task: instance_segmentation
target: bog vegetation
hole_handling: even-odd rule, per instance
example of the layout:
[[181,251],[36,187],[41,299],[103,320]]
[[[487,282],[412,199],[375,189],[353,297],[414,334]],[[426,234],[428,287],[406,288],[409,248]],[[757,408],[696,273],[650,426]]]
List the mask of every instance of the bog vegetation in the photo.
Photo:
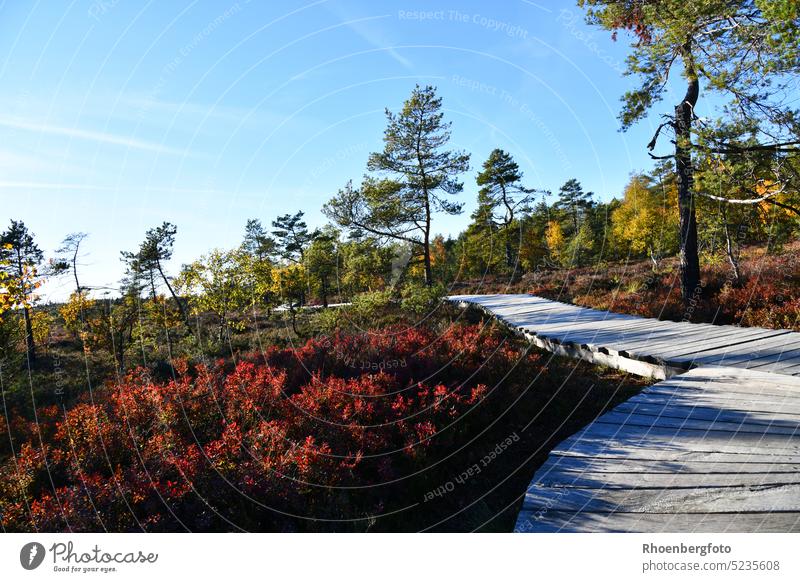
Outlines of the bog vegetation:
[[[424,499],[482,450],[511,436],[494,422],[523,398],[527,435],[548,425],[544,417],[532,429],[528,420],[549,406],[554,419],[581,408],[572,424],[589,418],[627,392],[614,392],[617,379],[586,367],[565,386],[568,369],[476,319],[466,324],[440,300],[447,292],[527,291],[591,306],[656,317],[800,329],[800,270],[797,259],[800,207],[797,112],[788,98],[798,79],[798,6],[792,2],[605,2],[585,0],[591,23],[634,35],[630,71],[643,85],[623,97],[622,126],[637,122],[661,99],[670,69],[678,62],[689,90],[652,138],[654,168],[632,175],[623,192],[595,194],[573,176],[560,185],[530,183],[510,152],[495,148],[479,160],[450,147],[451,129],[435,87],[417,85],[398,112],[388,111],[382,149],[368,156],[364,179],[345,184],[322,208],[329,223],[310,229],[302,211],[248,220],[236,247],[210,250],[178,269],[171,260],[179,226],[165,222],[146,231],[138,248],[121,251],[126,274],[112,294],[96,288],[80,272],[87,233],[69,233],[53,256],[47,258],[24,223],[13,219],[0,237],[0,379],[8,438],[0,448],[0,523],[8,530],[359,529],[404,527],[390,515]],[[437,235],[438,216],[462,214],[465,183],[473,182],[478,202],[458,237]],[[470,486],[507,492],[469,518],[485,524],[511,506],[520,492],[481,477]],[[431,511],[411,513],[406,528],[432,527],[475,490],[466,487]],[[70,280],[73,291],[63,304],[42,304],[37,291],[47,278]],[[732,100],[713,117],[698,117],[700,86]],[[673,141],[673,152],[655,152],[666,135]],[[592,385],[600,396],[583,401]],[[559,402],[546,399],[560,389]]]

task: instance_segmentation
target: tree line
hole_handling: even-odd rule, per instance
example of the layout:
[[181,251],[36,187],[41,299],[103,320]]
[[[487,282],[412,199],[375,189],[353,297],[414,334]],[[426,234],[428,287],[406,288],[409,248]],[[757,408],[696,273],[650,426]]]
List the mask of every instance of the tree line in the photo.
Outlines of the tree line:
[[[147,231],[139,248],[121,254],[127,272],[115,296],[98,299],[77,272],[85,233],[69,234],[55,257],[48,262],[23,223],[13,220],[0,238],[0,321],[5,355],[14,351],[7,347],[21,341],[26,359],[33,363],[47,321],[36,308],[37,291],[45,277],[70,274],[76,287],[61,313],[67,327],[87,344],[104,346],[122,370],[126,351],[133,345],[164,345],[170,353],[177,341],[214,335],[219,342],[242,325],[247,314],[286,309],[295,332],[297,307],[314,300],[326,306],[331,298],[349,299],[361,292],[414,293],[433,296],[449,283],[493,274],[514,279],[526,273],[629,258],[647,258],[657,270],[663,257],[680,255],[682,294],[687,304],[701,295],[700,256],[722,255],[730,263],[734,284],[739,280],[738,256],[743,245],[762,241],[774,247],[797,235],[800,212],[800,116],[796,107],[800,64],[800,5],[787,0],[611,2],[580,0],[590,23],[632,37],[628,73],[642,83],[624,95],[620,121],[623,130],[642,120],[665,95],[671,70],[685,81],[686,95],[663,119],[647,147],[656,164],[650,172],[633,175],[620,198],[602,201],[572,177],[553,193],[544,186],[528,184],[512,153],[494,148],[476,174],[477,206],[466,229],[456,237],[437,236],[436,216],[462,214],[464,177],[470,169],[471,154],[450,148],[451,123],[444,119],[442,100],[433,86],[416,87],[398,112],[387,110],[382,149],[368,156],[364,178],[346,183],[321,209],[330,222],[320,229],[309,229],[302,212],[275,217],[268,229],[257,219],[248,220],[241,244],[232,250],[215,249],[172,274],[167,271],[178,229],[168,222]],[[700,116],[702,90],[724,96],[730,101],[712,115]],[[658,151],[667,136],[673,151]]]
[[[297,308],[313,300],[326,307],[332,297],[347,301],[358,293],[371,291],[420,292],[423,286],[435,293],[454,281],[477,279],[487,275],[517,278],[528,272],[575,267],[628,258],[647,258],[657,270],[661,259],[681,251],[681,177],[669,163],[659,162],[651,173],[633,175],[620,198],[602,202],[572,177],[555,192],[529,185],[511,153],[494,148],[476,174],[477,206],[466,229],[454,239],[435,234],[435,214],[461,214],[464,205],[455,198],[464,188],[460,176],[469,169],[469,154],[447,149],[451,125],[443,120],[441,99],[433,87],[416,87],[398,115],[388,111],[383,150],[368,157],[367,174],[357,188],[350,182],[322,208],[330,222],[321,229],[310,229],[301,211],[276,217],[267,229],[259,219],[248,219],[240,246],[229,250],[214,249],[171,275],[168,271],[178,227],[168,221],[147,231],[138,249],[120,253],[126,270],[115,298],[95,299],[91,287],[82,285],[78,266],[86,233],[68,234],[56,256],[44,264],[43,253],[22,221],[12,221],[0,238],[1,310],[21,313],[21,329],[27,362],[35,362],[37,338],[36,292],[45,277],[69,275],[75,288],[60,312],[66,327],[90,347],[107,349],[121,371],[125,366],[125,354],[135,345],[164,346],[171,358],[176,341],[186,336],[214,337],[219,342],[245,326],[247,317],[279,307],[287,311],[295,333]],[[798,192],[785,190],[754,205],[736,205],[712,198],[697,199],[700,248],[710,254],[724,252],[738,280],[738,254],[744,244],[767,241],[774,245],[797,234],[798,223],[792,210]],[[698,185],[721,188],[719,161],[709,160],[695,171]],[[773,188],[766,178],[752,187]]]

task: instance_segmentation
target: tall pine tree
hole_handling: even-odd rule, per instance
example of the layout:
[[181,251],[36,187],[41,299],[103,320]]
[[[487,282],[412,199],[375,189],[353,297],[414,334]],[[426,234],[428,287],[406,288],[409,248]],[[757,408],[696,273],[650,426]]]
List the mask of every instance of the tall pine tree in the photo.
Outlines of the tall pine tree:
[[501,149],[493,149],[476,178],[477,184],[481,187],[478,194],[478,209],[474,217],[499,227],[504,246],[506,264],[509,269],[515,268],[517,258],[513,248],[512,227],[520,212],[524,212],[531,200],[530,194],[535,190],[526,188],[521,184],[523,174],[510,154]]
[[450,123],[443,120],[442,101],[432,86],[417,86],[398,114],[386,110],[387,126],[384,132],[384,150],[370,155],[367,169],[387,177],[382,178],[366,177],[359,190],[349,184],[324,206],[323,212],[336,223],[353,231],[363,231],[382,238],[408,242],[415,248],[424,266],[425,282],[429,287],[433,284],[431,258],[432,218],[438,212],[454,215],[462,211],[462,204],[448,200],[446,196],[461,193],[464,184],[458,181],[458,176],[469,169],[469,154],[445,149],[451,137]]

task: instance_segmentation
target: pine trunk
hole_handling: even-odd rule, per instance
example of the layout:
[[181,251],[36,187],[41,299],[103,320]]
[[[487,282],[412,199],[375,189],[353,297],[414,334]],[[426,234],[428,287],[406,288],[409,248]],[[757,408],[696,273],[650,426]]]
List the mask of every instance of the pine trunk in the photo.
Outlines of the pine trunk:
[[504,234],[505,242],[505,251],[507,267],[513,271],[515,266],[515,260],[512,246],[511,241],[510,226],[506,226]]
[[692,120],[699,93],[699,81],[691,76],[685,98],[675,109],[675,153],[679,208],[680,240],[681,291],[685,306],[689,307],[701,293],[696,217],[693,190],[693,176],[691,142],[691,132]]
[[159,261],[157,265],[158,270],[164,282],[180,313],[181,317],[187,325],[190,332],[192,331],[189,324],[189,320],[188,315],[183,304],[176,294],[168,279],[164,273]]
[[25,337],[27,356],[29,362],[32,363],[36,361],[36,352],[34,339],[32,325],[32,321],[29,308],[25,307],[23,310],[25,326]]
[[429,242],[426,237],[424,245],[424,258],[425,280],[426,285],[430,288],[433,284],[433,281],[431,259],[430,254],[430,246]]

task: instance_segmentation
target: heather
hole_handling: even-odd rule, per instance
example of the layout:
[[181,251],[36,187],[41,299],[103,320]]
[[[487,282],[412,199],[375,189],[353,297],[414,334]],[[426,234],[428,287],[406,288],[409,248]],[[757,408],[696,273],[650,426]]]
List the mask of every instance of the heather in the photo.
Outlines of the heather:
[[775,251],[765,246],[750,246],[742,251],[738,279],[733,276],[730,264],[722,259],[708,260],[701,272],[702,289],[688,308],[681,298],[677,256],[662,260],[655,269],[650,261],[632,260],[600,263],[589,267],[546,270],[524,275],[517,280],[490,277],[457,285],[453,290],[462,293],[525,292],[560,301],[598,309],[675,321],[685,321],[772,328],[800,331],[800,245],[795,242]]
[[[11,414],[8,429],[14,440],[3,442],[3,462],[0,471],[0,512],[4,531],[346,531],[444,529],[507,529],[525,483],[550,446],[604,408],[637,388],[619,385],[622,377],[556,361],[488,322],[452,322],[438,330],[428,326],[395,326],[368,333],[341,332],[310,339],[296,349],[273,347],[243,356],[236,361],[175,362],[173,380],[158,381],[143,367],[62,407],[51,405],[37,409],[35,418]],[[464,471],[488,458],[493,466],[446,491]],[[505,442],[504,457],[491,452]],[[475,505],[459,515],[460,503]],[[497,487],[492,498],[480,500],[493,487]]]

